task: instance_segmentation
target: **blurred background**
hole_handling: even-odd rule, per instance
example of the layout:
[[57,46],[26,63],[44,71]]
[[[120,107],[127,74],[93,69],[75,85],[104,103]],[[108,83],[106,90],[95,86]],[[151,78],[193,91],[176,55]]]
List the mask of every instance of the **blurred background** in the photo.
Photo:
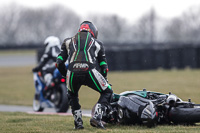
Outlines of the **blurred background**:
[[[194,0],[185,0],[184,2],[180,0],[173,1],[173,0],[164,1],[154,0],[147,1],[143,0],[139,1],[108,1],[104,0],[95,3],[91,0],[79,1],[75,0],[71,1],[65,0],[26,0],[0,0],[0,37],[0,50],[11,49],[32,49],[41,48],[44,40],[47,36],[52,35],[58,36],[62,41],[66,38],[75,35],[81,22],[85,20],[90,20],[98,27],[99,33],[98,38],[103,41],[106,48],[110,70],[140,70],[161,68],[182,68],[187,67],[196,68],[200,67],[200,13],[200,1]],[[2,61],[0,65],[4,64]]]
[[[191,87],[196,91],[200,85],[199,71],[200,65],[200,0],[169,0],[165,1],[157,0],[103,0],[99,1],[87,0],[82,1],[78,0],[0,0],[0,96],[0,104],[14,104],[31,105],[32,96],[34,93],[34,88],[31,70],[37,63],[41,54],[44,40],[47,36],[52,35],[59,37],[62,42],[66,37],[71,37],[77,33],[80,23],[85,20],[92,21],[97,27],[99,31],[98,39],[102,41],[106,49],[107,58],[110,71],[117,73],[111,73],[109,78],[117,92],[120,92],[129,89],[141,89],[147,87],[151,89],[162,88],[169,88],[166,90],[157,89],[159,91],[167,91],[174,87],[180,90],[176,91],[183,96],[189,95],[187,88]],[[124,72],[134,70],[133,75],[129,75],[129,79],[135,78],[129,81],[125,78],[117,78],[130,73]],[[170,74],[173,69],[184,69],[184,72]],[[155,70],[154,72],[145,72],[137,73],[138,70]],[[156,70],[163,70],[170,70],[166,72],[157,72]],[[10,97],[12,91],[15,95]],[[139,77],[137,82],[136,74]],[[188,73],[188,68],[192,69]],[[8,97],[13,100],[8,101]],[[28,98],[27,103],[24,99]],[[184,91],[180,91],[181,87]],[[195,94],[192,91],[191,95]],[[189,82],[190,80],[190,84],[185,84]],[[119,84],[120,82],[124,85]]]

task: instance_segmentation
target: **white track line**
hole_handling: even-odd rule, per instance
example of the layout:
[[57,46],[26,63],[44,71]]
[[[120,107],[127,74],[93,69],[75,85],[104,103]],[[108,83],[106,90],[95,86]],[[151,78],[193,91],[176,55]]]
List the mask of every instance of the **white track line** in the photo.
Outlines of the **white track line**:
[[[47,112],[37,112],[29,111],[26,113],[30,114],[43,115],[57,115],[68,116],[72,116],[72,113],[61,113]],[[82,114],[82,115],[87,117],[91,117],[91,114]]]

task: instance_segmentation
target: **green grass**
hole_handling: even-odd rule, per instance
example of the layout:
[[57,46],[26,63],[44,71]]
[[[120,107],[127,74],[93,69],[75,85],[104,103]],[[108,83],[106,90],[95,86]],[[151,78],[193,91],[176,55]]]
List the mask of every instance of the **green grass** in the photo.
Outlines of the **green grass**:
[[97,129],[93,127],[90,126],[89,121],[90,117],[83,117],[83,120],[85,129],[83,130],[78,130],[78,131],[73,129],[74,125],[73,124],[73,117],[71,116],[48,115],[38,115],[22,113],[16,113],[0,112],[0,125],[1,133],[19,133],[17,132],[24,133],[65,133],[71,132],[78,133],[86,133],[90,132],[95,133],[160,133],[164,132],[171,133],[198,133],[200,130],[200,125],[198,124],[195,126],[181,126],[183,125],[172,126],[166,125],[158,126],[155,128],[148,128],[144,126],[132,125],[133,126],[112,125],[110,124],[106,125],[106,130]]
[[33,98],[34,94],[34,86],[32,72],[32,67],[1,67],[0,70],[0,104],[5,104],[24,105],[31,105],[32,103]]
[[[200,103],[200,70],[185,69],[183,70],[164,70],[142,71],[137,71],[115,72],[109,72],[108,74],[109,84],[111,82],[114,93],[120,93],[124,91],[135,90],[141,90],[145,88],[152,91],[158,91],[164,93],[172,92],[178,96],[183,100],[188,100],[186,99],[191,98],[194,103]],[[33,66],[26,67],[0,67],[0,104],[21,105],[27,105],[32,106],[32,101],[34,93],[34,88],[32,70]],[[99,97],[99,93],[98,93],[91,89],[85,86],[82,86],[79,93],[79,97],[82,108],[91,109],[97,101]]]
[[[3,133],[25,132],[36,133],[48,133],[73,132],[77,133],[79,132],[83,133],[94,132],[99,133],[103,132],[128,133],[159,133],[163,132],[172,133],[185,133],[194,132],[198,133],[200,130],[200,124],[197,124],[197,126],[183,126],[179,125],[175,126],[164,125],[149,129],[143,126],[133,126],[107,125],[107,131],[94,128],[89,125],[89,117],[83,117],[84,125],[85,129],[80,131],[73,130],[73,116],[46,115],[37,115],[15,112],[17,113],[5,112],[0,112],[0,132]],[[183,70],[161,70],[143,71],[109,72],[108,75],[109,83],[113,84],[112,88],[115,93],[120,93],[124,91],[135,90],[141,90],[145,88],[152,91],[158,91],[164,93],[172,92],[177,95],[184,100],[191,98],[193,102],[200,103],[200,69],[193,70],[189,69],[185,69]],[[32,102],[33,96],[35,91],[33,81],[33,75],[31,71],[34,66],[28,66],[26,67],[0,67],[0,104],[21,105],[25,105],[32,106]],[[82,108],[87,109],[91,109],[97,101],[99,97],[99,94],[87,87],[83,86],[80,90],[79,97]],[[5,54],[31,54],[35,54],[35,51],[10,51],[4,52],[0,51],[0,55]]]
[[[184,70],[161,70],[145,71],[141,71],[113,72],[109,72],[108,77],[109,82],[110,84],[111,82],[114,93],[120,93],[124,91],[137,90],[141,90],[144,88],[151,91],[156,91],[164,93],[168,93],[171,92],[175,94],[181,98],[183,100],[188,100],[188,98],[191,98],[193,102],[198,103],[200,103],[200,70],[196,70],[186,69]],[[80,91],[80,98],[83,105],[83,107],[90,108],[90,105],[93,105],[97,100],[99,96],[98,93],[95,92],[86,87],[82,87]]]
[[13,49],[9,50],[0,50],[0,55],[22,55],[27,54],[31,55],[29,54],[36,55],[36,50],[25,50],[27,49],[21,50],[22,49],[16,50],[11,50]]
[[110,82],[113,83],[113,88],[114,92],[120,93],[120,92],[128,90],[136,90],[145,88],[148,90],[154,91],[158,91],[163,93],[167,93],[171,92],[177,95],[183,99],[183,100],[187,100],[188,98],[192,98],[194,102],[199,102],[200,104],[200,70],[185,69],[183,70],[164,70],[146,71],[142,71],[122,72],[112,72],[110,73],[109,78]]

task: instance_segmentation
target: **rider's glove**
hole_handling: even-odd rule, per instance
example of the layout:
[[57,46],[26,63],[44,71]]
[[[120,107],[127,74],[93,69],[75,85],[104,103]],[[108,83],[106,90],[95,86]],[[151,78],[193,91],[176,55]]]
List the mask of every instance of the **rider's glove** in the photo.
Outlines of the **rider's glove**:
[[104,78],[107,78],[108,68],[101,68],[101,73]]
[[38,69],[40,68],[36,67],[32,69],[32,72],[38,72],[40,70]]
[[108,67],[106,62],[104,61],[103,60],[100,64],[100,69],[101,67],[100,72],[105,79],[107,77]]
[[58,58],[57,58],[55,66],[56,66],[56,69],[57,67],[59,71],[63,77],[66,77],[67,70],[66,66],[63,61],[62,59]]

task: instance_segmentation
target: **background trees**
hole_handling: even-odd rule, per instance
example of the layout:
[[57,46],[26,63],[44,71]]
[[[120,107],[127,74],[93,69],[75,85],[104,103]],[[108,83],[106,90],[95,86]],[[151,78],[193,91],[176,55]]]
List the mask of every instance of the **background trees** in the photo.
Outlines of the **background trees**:
[[167,41],[177,42],[190,43],[198,43],[200,40],[200,8],[197,6],[189,8],[187,11],[186,11],[180,16],[173,19],[166,25],[165,30],[166,30],[165,34]]
[[[164,19],[157,15],[156,11],[152,8],[145,14],[141,16],[139,20],[134,23],[130,24],[124,19],[120,17],[115,15],[95,14],[90,14],[90,20],[95,23],[99,30],[99,38],[104,42],[111,43],[147,43],[174,42],[186,43],[188,42],[195,43],[199,43],[200,39],[200,9],[197,5],[196,7],[192,7],[186,11],[180,16],[169,20]],[[0,33],[0,45],[27,45],[31,44],[40,45],[47,36],[52,35],[58,36],[62,40],[67,37],[71,37],[76,33],[81,22],[81,17],[71,10],[67,8],[60,5],[54,5],[50,7],[46,8],[29,8],[16,4],[12,4],[0,8],[0,26],[1,24]]]

